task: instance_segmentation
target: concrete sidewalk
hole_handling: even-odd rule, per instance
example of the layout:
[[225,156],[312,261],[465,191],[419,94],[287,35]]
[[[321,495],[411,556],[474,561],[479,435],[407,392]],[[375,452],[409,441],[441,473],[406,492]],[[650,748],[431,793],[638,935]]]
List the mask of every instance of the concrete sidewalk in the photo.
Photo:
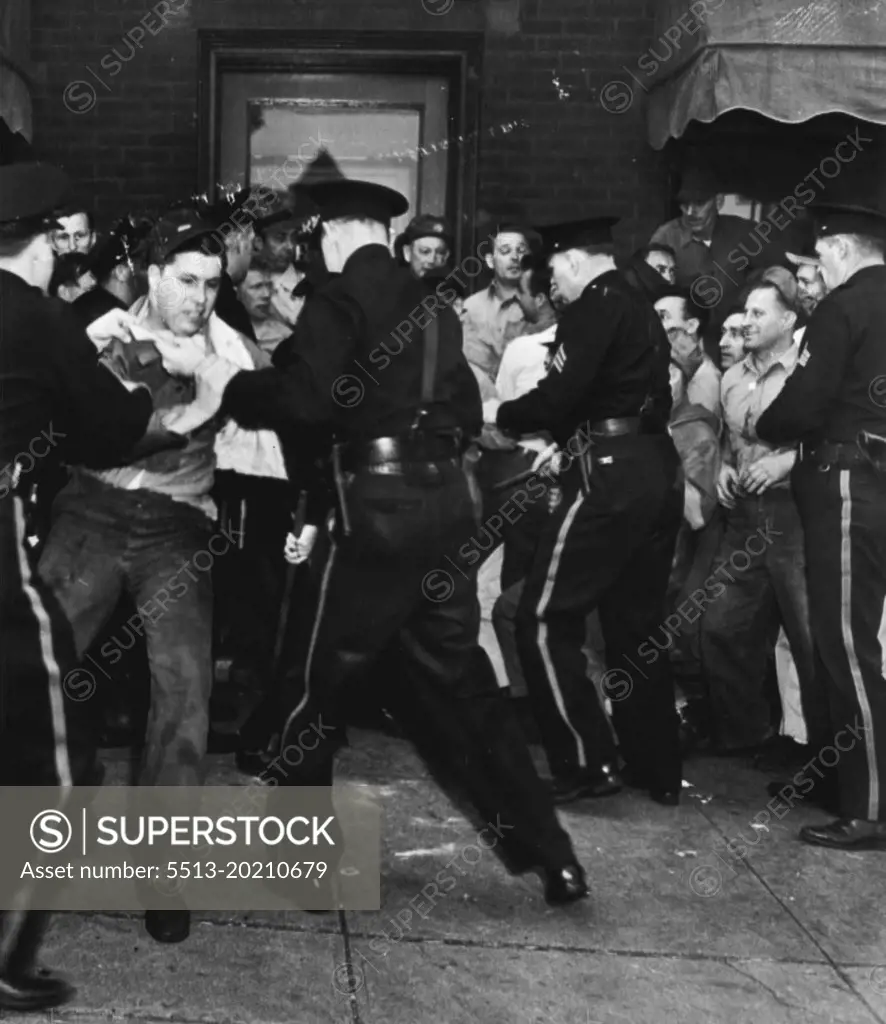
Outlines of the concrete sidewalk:
[[[46,950],[45,963],[67,971],[80,989],[76,1004],[43,1019],[59,1024],[107,1024],[111,1021],[219,1024],[671,1024],[875,1024],[886,1024],[886,858],[875,853],[843,854],[804,846],[795,839],[798,827],[821,816],[801,806],[760,829],[751,824],[766,807],[765,776],[730,761],[695,761],[687,765],[683,807],[667,810],[634,793],[579,805],[563,815],[588,872],[593,898],[564,911],[546,907],[536,878],[512,879],[488,851],[469,867],[449,894],[423,915],[405,912],[442,866],[476,842],[474,831],[433,786],[405,743],[373,733],[357,733],[341,758],[342,774],[386,787],[381,912],[326,914],[271,913],[198,915],[189,941],[165,948],[147,937],[139,917],[59,915]],[[241,784],[228,758],[216,758],[211,779],[216,784]],[[751,850],[745,860],[733,859],[723,847],[728,839]],[[2,1018],[31,1023],[41,1016]]]

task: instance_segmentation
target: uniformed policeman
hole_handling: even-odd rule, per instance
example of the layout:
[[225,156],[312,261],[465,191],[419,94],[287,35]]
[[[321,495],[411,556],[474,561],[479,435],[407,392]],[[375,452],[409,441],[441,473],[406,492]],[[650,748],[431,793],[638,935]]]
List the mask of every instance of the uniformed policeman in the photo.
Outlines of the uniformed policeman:
[[812,633],[829,692],[833,745],[824,746],[780,794],[788,803],[830,788],[833,767],[837,773],[839,818],[825,825],[803,827],[799,836],[808,843],[843,849],[886,848],[886,689],[881,632],[886,595],[886,265],[886,214],[868,207],[832,204],[815,207],[817,250],[828,295],[817,306],[807,326],[797,367],[781,392],[757,422],[757,435],[766,442],[780,445],[800,441],[800,455],[792,475],[792,484],[803,524]]
[[[312,723],[337,721],[337,701],[349,680],[365,673],[379,654],[398,641],[404,673],[392,681],[386,701],[429,764],[449,788],[467,794],[478,822],[500,822],[501,841],[495,847],[512,871],[541,871],[549,903],[567,903],[587,895],[586,883],[569,838],[557,820],[550,795],[537,775],[507,698],[498,689],[490,663],[478,645],[479,620],[475,578],[441,569],[474,530],[474,508],[462,462],[463,449],[481,427],[481,408],[476,381],[463,356],[460,323],[450,307],[392,258],[388,246],[389,221],[409,208],[404,196],[380,185],[340,178],[311,187],[310,196],[321,211],[323,257],[333,277],[308,300],[294,332],[291,361],[283,368],[236,375],[228,386],[223,407],[244,425],[285,430],[294,423],[333,427],[339,441],[333,452],[338,501],[337,536],[325,565],[321,593],[304,665],[304,691],[288,717],[282,742],[284,761],[300,763],[297,779],[281,764],[282,782],[330,786],[335,745],[326,739],[308,754],[297,740]],[[298,761],[285,755],[291,747],[299,751]]]
[[[57,208],[69,184],[64,174],[55,168],[31,161],[0,166],[0,785],[58,786],[63,801],[73,785],[90,783],[94,752],[86,748],[85,734],[74,722],[62,682],[76,664],[72,631],[49,591],[32,570],[25,538],[25,494],[41,465],[62,459],[97,467],[112,466],[156,448],[185,442],[164,428],[162,416],[152,415],[151,393],[143,388],[129,389],[98,362],[96,346],[114,338],[127,339],[125,312],[114,313],[96,323],[88,337],[67,304],[44,297],[55,260],[48,233],[58,226],[49,211]],[[62,1005],[74,993],[69,984],[57,975],[37,969],[36,959],[49,914],[28,910],[28,892],[22,891],[17,907],[0,909],[0,1010],[31,1011]]]
[[664,622],[665,593],[683,506],[678,457],[666,428],[671,402],[668,373],[668,343],[651,302],[618,273],[611,255],[613,218],[598,218],[543,229],[551,254],[552,300],[565,306],[555,337],[557,345],[549,372],[533,391],[499,407],[497,425],[514,436],[549,431],[560,446],[562,502],[546,524],[517,612],[517,635],[523,670],[560,803],[608,792],[617,780],[616,753],[609,723],[594,686],[588,680],[584,647],[587,616],[597,608],[605,640],[608,669],[602,680],[630,780],[660,803],[677,804],[681,786],[681,766],[673,687],[665,659],[648,642]]

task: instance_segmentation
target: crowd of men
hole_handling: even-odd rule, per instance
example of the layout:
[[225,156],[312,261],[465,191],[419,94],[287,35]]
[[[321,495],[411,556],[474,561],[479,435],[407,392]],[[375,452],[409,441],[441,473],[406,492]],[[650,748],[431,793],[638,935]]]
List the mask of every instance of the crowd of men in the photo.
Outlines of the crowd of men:
[[[128,217],[100,239],[87,212],[63,206],[65,176],[33,159],[24,140],[5,131],[0,165],[0,401],[4,458],[2,783],[74,785],[100,781],[94,704],[64,700],[65,675],[86,659],[111,677],[140,650],[147,700],[138,785],[200,785],[218,708],[212,697],[223,652],[249,682],[249,711],[235,741],[238,766],[268,783],[326,786],[359,698],[412,741],[444,789],[464,799],[474,820],[504,822],[508,830],[498,852],[509,871],[539,873],[552,906],[587,897],[587,880],[554,807],[636,788],[668,807],[679,803],[688,742],[730,756],[766,753],[780,731],[795,738],[780,764],[799,769],[790,783],[772,782],[772,800],[810,799],[838,815],[831,824],[803,829],[805,841],[841,848],[886,848],[879,728],[886,723],[879,628],[886,590],[885,531],[886,381],[886,217],[869,207],[820,207],[801,251],[746,260],[741,274],[724,254],[742,250],[750,222],[723,215],[715,182],[689,171],[679,194],[680,212],[627,261],[614,259],[613,216],[542,226],[502,221],[481,245],[486,275],[479,290],[454,263],[455,235],[444,217],[421,214],[392,242],[389,225],[409,204],[391,188],[345,178],[326,152],[273,208],[246,190],[181,203],[149,220]],[[69,986],[35,967],[45,916],[24,910],[0,917],[0,1008],[40,1009],[70,998]],[[147,931],[162,943],[187,938],[190,916],[181,908],[146,912]],[[333,726],[293,772],[279,756],[318,716]],[[47,423],[63,438],[46,460],[23,454]],[[544,747],[552,783],[538,777],[526,738]],[[136,706],[135,683],[116,697]]]

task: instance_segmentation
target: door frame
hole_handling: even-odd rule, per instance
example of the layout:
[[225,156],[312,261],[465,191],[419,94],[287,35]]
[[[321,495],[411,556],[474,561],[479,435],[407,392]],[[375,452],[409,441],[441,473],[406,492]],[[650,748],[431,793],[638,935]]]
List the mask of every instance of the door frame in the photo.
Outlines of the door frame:
[[456,232],[455,260],[460,261],[472,244],[477,202],[477,169],[480,122],[480,84],[482,80],[483,33],[454,33],[395,31],[371,31],[353,32],[262,29],[249,31],[205,29],[199,31],[198,152],[199,177],[210,196],[215,196],[219,138],[218,104],[221,76],[225,72],[357,73],[396,74],[446,77],[449,82],[448,140],[464,139],[462,143],[448,147],[447,180],[447,214]]

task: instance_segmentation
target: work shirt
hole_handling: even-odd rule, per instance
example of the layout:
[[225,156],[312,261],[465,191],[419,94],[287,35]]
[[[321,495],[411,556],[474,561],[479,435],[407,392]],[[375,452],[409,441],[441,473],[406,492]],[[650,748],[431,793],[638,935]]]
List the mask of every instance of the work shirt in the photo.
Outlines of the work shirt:
[[[791,448],[778,447],[761,440],[757,434],[757,424],[760,417],[781,392],[797,364],[800,348],[795,342],[786,352],[762,369],[757,364],[752,353],[725,371],[722,382],[722,405],[728,445],[732,456],[731,462],[740,473],[765,455],[781,454]],[[788,487],[790,482],[785,479],[773,486]]]
[[[210,496],[216,467],[252,476],[286,479],[281,445],[274,433],[244,431],[232,422],[224,425],[217,416],[189,435],[185,447],[156,453],[128,465],[94,474],[107,484],[125,490],[149,490],[197,508],[213,519],[217,510]],[[148,384],[157,410],[192,403],[196,393],[195,380],[169,374],[163,367],[160,355],[152,342],[135,340],[126,345],[113,345],[105,357],[113,361],[125,379]],[[260,357],[257,349],[248,347],[245,339],[212,313],[206,324],[203,340],[206,354],[214,354],[250,371]],[[148,302],[142,298],[130,310],[138,320],[146,320],[148,313]]]
[[[79,462],[92,466],[118,465],[144,434],[152,414],[152,399],[146,388],[130,392],[107,368],[99,364],[96,349],[68,304],[45,296],[16,275],[0,269],[0,499],[8,493],[18,475],[29,473],[45,458],[62,462]],[[20,455],[18,471],[13,463]]]
[[616,417],[637,417],[643,411],[665,428],[671,407],[668,338],[653,306],[643,294],[629,285],[618,271],[612,270],[599,275],[563,313],[556,328],[556,348],[549,371],[532,391],[513,401],[500,405],[496,425],[514,435],[549,431],[560,445],[565,444],[580,424]]
[[709,356],[705,355],[701,364],[686,385],[685,392],[689,403],[702,406],[718,417],[721,415],[721,373]]
[[861,430],[886,436],[886,266],[879,264],[861,269],[819,303],[808,323],[796,367],[781,392],[759,419],[756,432],[760,438],[774,444],[830,442],[854,443]]
[[352,253],[342,269],[308,298],[293,332],[274,352],[272,368],[236,375],[227,386],[222,409],[245,427],[267,427],[282,433],[300,425],[331,429],[344,442],[408,434],[422,405],[423,329],[436,316],[439,334],[434,396],[421,427],[431,431],[461,430],[467,438],[481,432],[482,414],[478,386],[462,352],[461,324],[452,308],[441,303],[429,284],[415,278],[407,269],[399,266],[384,244],[369,244]]
[[495,380],[505,348],[515,338],[546,329],[553,321],[553,313],[548,309],[536,324],[527,320],[516,296],[504,297],[494,281],[486,288],[465,299],[462,317],[465,355],[469,363]]

